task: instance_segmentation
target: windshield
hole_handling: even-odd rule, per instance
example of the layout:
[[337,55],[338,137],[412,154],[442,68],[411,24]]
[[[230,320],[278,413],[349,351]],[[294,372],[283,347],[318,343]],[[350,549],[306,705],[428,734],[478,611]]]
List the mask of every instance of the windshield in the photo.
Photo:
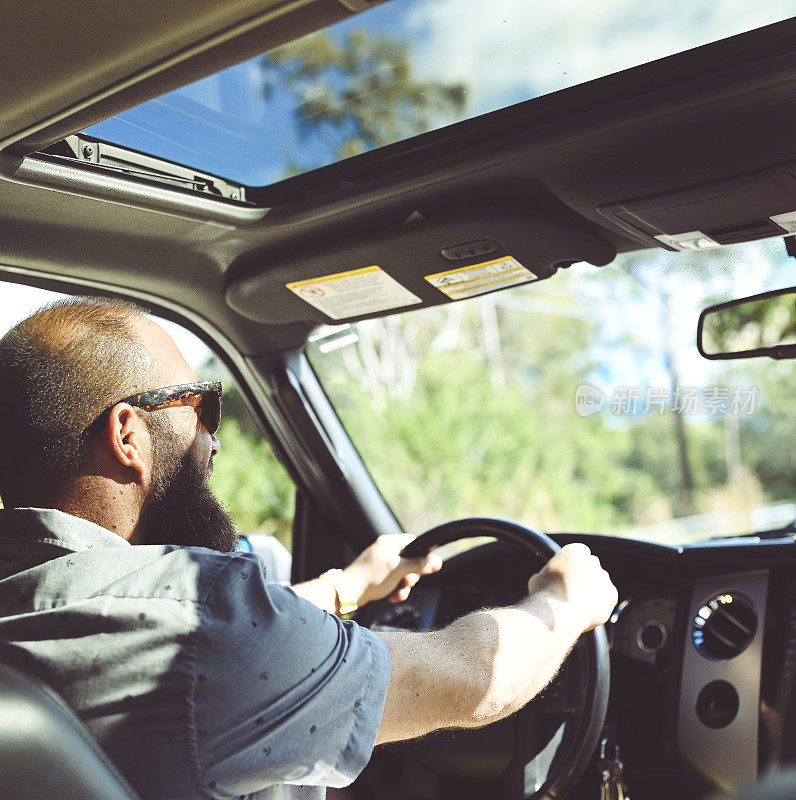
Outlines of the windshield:
[[785,19],[794,13],[794,0],[770,0],[764,3],[742,3],[737,0],[613,0],[606,2],[575,0],[534,2],[512,0],[394,0],[117,115],[84,131],[91,136],[251,186],[261,186],[429,131]]
[[455,517],[480,516],[511,518],[549,532],[602,533],[676,543],[774,528],[796,518],[796,444],[793,437],[796,414],[796,362],[760,358],[732,361],[708,361],[699,356],[694,341],[699,310],[715,302],[796,284],[796,260],[786,256],[783,240],[771,240],[704,252],[646,252],[621,255],[606,269],[579,264],[549,280],[463,301],[360,323],[348,329],[319,329],[309,346],[309,358],[382,493],[407,531],[418,532]]

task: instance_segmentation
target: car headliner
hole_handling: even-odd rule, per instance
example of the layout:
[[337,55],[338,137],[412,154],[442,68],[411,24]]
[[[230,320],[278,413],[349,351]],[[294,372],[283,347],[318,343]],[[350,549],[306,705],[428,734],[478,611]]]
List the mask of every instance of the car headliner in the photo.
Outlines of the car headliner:
[[[538,250],[550,264],[584,258],[603,264],[616,252],[660,245],[644,227],[629,223],[627,209],[644,206],[643,198],[669,192],[697,206],[740,182],[752,187],[724,205],[721,219],[732,224],[776,213],[758,208],[777,183],[787,210],[796,210],[796,183],[790,163],[796,161],[796,108],[791,100],[796,70],[796,21],[790,20],[549,95],[276,184],[243,205],[123,177],[82,164],[50,161],[30,154],[116,112],[371,5],[364,0],[146,3],[133,7],[120,2],[97,4],[80,1],[48,10],[46,25],[32,26],[27,4],[10,3],[1,35],[3,68],[0,76],[0,270],[9,279],[66,291],[75,285],[136,297],[170,316],[187,315],[191,326],[243,356],[261,356],[295,347],[326,317],[309,306],[284,315],[285,281],[351,269],[351,254],[379,247],[398,253],[388,271],[408,285],[415,279],[424,234],[446,225],[473,239],[490,238],[497,225],[509,219],[512,237],[532,265]],[[233,308],[234,288],[254,276],[259,314],[244,316]],[[599,243],[580,254],[568,251],[574,234]],[[427,294],[424,303],[448,302]]]

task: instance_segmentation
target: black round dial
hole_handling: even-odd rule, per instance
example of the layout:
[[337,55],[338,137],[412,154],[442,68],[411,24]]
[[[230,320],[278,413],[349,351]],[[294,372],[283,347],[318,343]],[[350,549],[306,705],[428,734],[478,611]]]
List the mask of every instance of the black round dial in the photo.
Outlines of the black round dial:
[[708,600],[699,610],[694,618],[692,628],[692,636],[695,647],[706,658],[716,661],[728,660],[738,655],[745,650],[754,638],[757,628],[757,613],[751,601],[741,595],[729,592],[716,595]]

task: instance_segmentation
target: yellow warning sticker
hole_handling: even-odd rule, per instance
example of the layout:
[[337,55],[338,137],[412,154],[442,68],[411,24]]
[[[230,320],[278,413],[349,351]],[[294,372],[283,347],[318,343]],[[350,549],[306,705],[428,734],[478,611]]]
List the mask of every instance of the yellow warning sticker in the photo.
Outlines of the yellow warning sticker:
[[420,303],[421,299],[408,290],[376,265],[286,284],[287,288],[303,300],[325,314],[332,319],[339,320]]
[[426,280],[450,298],[457,300],[528,282],[537,279],[536,275],[509,255],[502,258],[474,265],[425,276]]

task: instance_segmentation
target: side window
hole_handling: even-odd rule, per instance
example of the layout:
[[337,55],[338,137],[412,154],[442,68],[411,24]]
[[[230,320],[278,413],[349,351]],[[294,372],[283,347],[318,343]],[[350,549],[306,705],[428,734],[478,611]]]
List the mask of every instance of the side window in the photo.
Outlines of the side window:
[[[221,362],[200,339],[178,324],[152,316],[175,341],[187,361],[201,380],[220,379],[223,385],[223,409],[221,425],[217,434],[221,442],[221,449],[215,460],[210,485],[232,518],[238,533],[246,536],[249,544],[270,563],[276,562],[271,572],[278,574],[280,579],[289,579],[289,555],[282,548],[273,546],[272,536],[289,551],[291,547],[291,532],[295,501],[295,486],[263,436],[236,382]],[[0,335],[44,305],[64,296],[55,293],[21,285],[2,283],[2,300],[0,304]]]
[[[292,526],[295,504],[295,485],[267,442],[246,403],[237,383],[218,359],[206,350],[206,357],[193,367],[201,380],[221,379],[223,388],[222,421],[217,435],[221,442],[221,449],[214,461],[214,469],[209,484],[234,521],[238,533],[248,535],[255,550],[259,552],[257,537],[265,535],[274,537],[290,551],[292,544]],[[182,329],[182,333],[202,344],[189,332]]]

